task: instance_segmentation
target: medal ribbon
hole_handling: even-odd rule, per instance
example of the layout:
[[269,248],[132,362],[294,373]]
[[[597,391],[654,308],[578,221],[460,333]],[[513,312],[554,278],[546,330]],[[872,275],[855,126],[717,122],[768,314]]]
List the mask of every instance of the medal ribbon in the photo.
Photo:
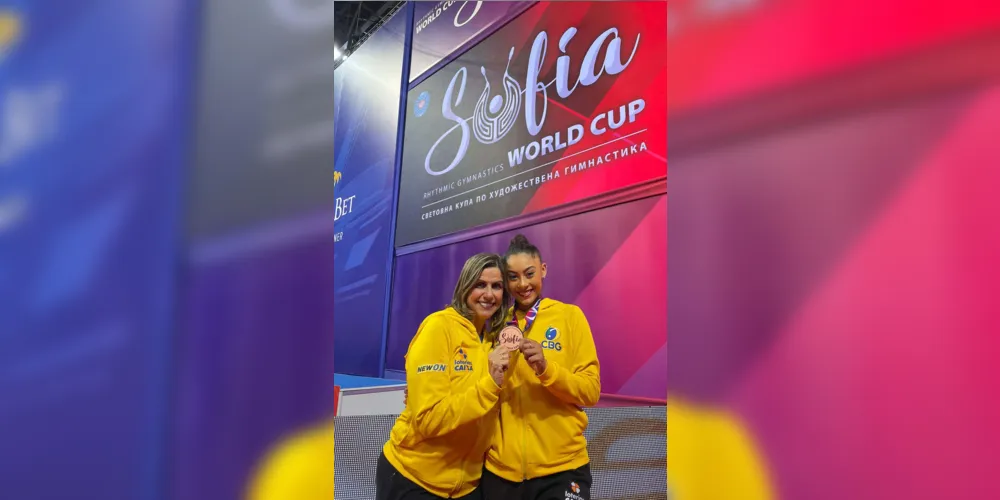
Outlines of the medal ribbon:
[[[531,327],[536,318],[540,305],[541,298],[539,298],[526,314],[525,317],[525,326],[524,331],[525,335]],[[512,318],[507,324],[519,327],[516,315],[516,305],[512,313]]]

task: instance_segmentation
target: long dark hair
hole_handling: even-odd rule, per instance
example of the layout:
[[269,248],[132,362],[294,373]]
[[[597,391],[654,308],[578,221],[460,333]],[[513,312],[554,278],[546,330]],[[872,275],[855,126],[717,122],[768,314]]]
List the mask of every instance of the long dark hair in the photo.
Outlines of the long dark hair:
[[513,300],[505,282],[507,271],[505,260],[497,254],[489,253],[481,253],[471,257],[465,262],[454,290],[451,306],[464,317],[473,320],[473,313],[469,308],[466,301],[485,269],[494,268],[498,269],[504,282],[502,300],[497,311],[490,318],[483,336],[492,343],[499,332],[504,327],[506,312]]

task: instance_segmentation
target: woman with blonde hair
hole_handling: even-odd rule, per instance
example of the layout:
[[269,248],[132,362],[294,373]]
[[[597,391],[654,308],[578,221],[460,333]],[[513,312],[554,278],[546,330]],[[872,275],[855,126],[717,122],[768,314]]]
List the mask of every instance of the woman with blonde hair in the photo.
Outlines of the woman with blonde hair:
[[506,271],[504,261],[497,254],[477,254],[465,262],[449,306],[428,316],[421,324],[409,346],[405,361],[408,394],[406,408],[398,418],[385,445],[376,470],[376,500],[415,500],[445,498],[475,500],[481,497],[479,486],[486,451],[492,440],[499,412],[499,400],[509,359],[507,347],[492,348],[498,332],[504,327],[505,314],[511,300],[504,283]]

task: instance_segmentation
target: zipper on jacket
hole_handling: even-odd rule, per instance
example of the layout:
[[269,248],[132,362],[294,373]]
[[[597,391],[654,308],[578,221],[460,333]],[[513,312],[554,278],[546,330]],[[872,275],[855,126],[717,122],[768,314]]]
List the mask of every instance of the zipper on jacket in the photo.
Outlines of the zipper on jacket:
[[452,495],[457,494],[458,489],[461,487],[464,481],[464,473],[467,460],[463,459],[461,463],[461,469],[459,481],[456,484],[452,491]]
[[[468,454],[465,454],[461,463],[460,472],[460,476],[458,481],[450,494],[455,495],[460,488],[464,482],[464,476],[466,464],[468,460]],[[479,439],[481,431],[482,422],[480,421],[477,425],[477,440]]]
[[[458,482],[452,491],[452,495],[456,494],[458,490],[464,482],[464,478],[465,468],[468,461],[468,454],[465,454],[461,463],[461,470],[460,477]],[[483,429],[483,419],[479,419],[476,426],[476,439],[475,443],[478,443],[482,439]],[[488,344],[486,344],[482,336],[480,336],[480,341],[479,348],[481,349]]]
[[[522,439],[522,446],[521,450],[522,456],[522,481],[527,481],[527,444],[525,414],[526,413],[523,409],[523,392],[527,385],[523,383],[517,388],[518,396],[518,419],[521,423]],[[517,311],[515,311],[514,315],[515,321],[517,318]],[[528,332],[525,332],[525,337],[527,337]]]
[[521,424],[522,436],[522,446],[521,450],[522,454],[522,481],[527,481],[527,465],[526,428],[527,426],[524,420],[523,401],[522,391],[524,388],[523,386],[518,388],[518,400],[519,404],[518,410]]
[[[461,463],[461,467],[459,480],[453,488],[451,495],[455,495],[464,483],[465,468],[468,461],[468,454],[465,454]],[[476,444],[482,437],[483,429],[482,431],[483,422],[481,418],[477,423],[476,430]],[[485,343],[480,335],[480,342],[479,347],[482,349]]]

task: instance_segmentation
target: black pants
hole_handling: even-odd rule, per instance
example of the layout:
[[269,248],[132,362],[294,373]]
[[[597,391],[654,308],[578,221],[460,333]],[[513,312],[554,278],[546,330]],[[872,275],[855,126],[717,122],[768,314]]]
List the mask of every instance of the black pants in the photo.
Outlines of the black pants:
[[[442,498],[434,495],[408,479],[397,471],[382,453],[378,458],[376,473],[376,500],[438,500]],[[467,495],[461,497],[457,500],[481,500],[481,488],[477,487],[474,491]]]
[[481,485],[483,500],[591,500],[592,475],[588,464],[576,469],[532,479],[522,482],[512,482],[502,478],[484,469]]

